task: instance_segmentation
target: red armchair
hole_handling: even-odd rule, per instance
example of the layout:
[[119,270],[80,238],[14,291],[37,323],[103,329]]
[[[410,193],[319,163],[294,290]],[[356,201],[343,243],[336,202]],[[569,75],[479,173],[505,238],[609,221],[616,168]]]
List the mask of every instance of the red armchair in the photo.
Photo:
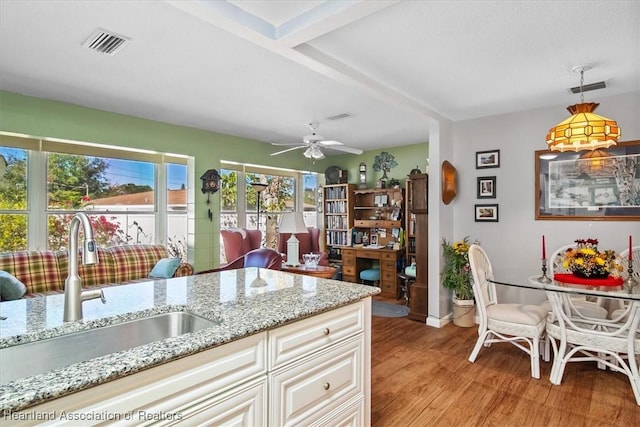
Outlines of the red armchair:
[[[313,227],[308,227],[308,233],[296,233],[296,237],[299,241],[299,256],[301,257],[299,261],[301,264],[305,264],[301,256],[308,253],[317,253],[322,254],[318,265],[329,266],[328,258],[328,254],[320,251],[320,244],[319,240],[320,234],[320,230]],[[291,233],[278,233],[278,251],[284,254],[287,254],[287,241],[290,237]]]
[[274,270],[281,270],[282,260],[280,253],[272,249],[264,248],[260,248],[251,251],[240,257],[219,268],[198,272],[200,274],[229,270],[251,267],[256,267]]
[[227,263],[231,262],[241,257],[250,251],[260,248],[262,237],[262,232],[258,230],[241,229],[237,228],[233,229],[221,230],[220,232],[223,242],[226,260]]

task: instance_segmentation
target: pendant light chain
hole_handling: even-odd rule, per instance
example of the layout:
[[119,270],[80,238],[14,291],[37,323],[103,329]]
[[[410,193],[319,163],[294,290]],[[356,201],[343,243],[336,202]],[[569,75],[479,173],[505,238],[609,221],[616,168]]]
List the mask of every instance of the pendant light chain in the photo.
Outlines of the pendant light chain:
[[581,103],[584,103],[583,84],[584,80],[584,68],[580,70],[581,77],[580,82],[580,96]]

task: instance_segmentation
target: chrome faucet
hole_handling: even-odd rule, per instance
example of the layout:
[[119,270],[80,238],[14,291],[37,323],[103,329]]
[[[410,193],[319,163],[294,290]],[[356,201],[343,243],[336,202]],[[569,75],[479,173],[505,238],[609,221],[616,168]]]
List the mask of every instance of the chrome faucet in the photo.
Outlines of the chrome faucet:
[[84,233],[84,241],[82,259],[84,265],[98,264],[98,259],[92,226],[89,219],[85,213],[76,213],[70,223],[69,246],[69,272],[65,284],[64,314],[63,318],[64,322],[80,320],[83,318],[82,307],[82,302],[91,299],[100,298],[103,304],[106,302],[102,289],[82,291],[81,280],[78,274],[78,238],[79,226],[82,225]]

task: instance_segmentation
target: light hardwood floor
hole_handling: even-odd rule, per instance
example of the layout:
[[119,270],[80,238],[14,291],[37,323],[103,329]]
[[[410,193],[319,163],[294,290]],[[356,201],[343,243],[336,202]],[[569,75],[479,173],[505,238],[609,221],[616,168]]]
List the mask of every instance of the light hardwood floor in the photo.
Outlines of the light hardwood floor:
[[383,318],[374,316],[372,322],[372,426],[377,427],[468,426],[590,426],[640,426],[640,407],[636,403],[627,377],[621,374],[597,369],[594,362],[572,363],[567,368],[561,385],[552,385],[549,381],[551,363],[541,361],[541,378],[537,380],[530,377],[530,364],[527,355],[510,344],[495,344],[491,347],[482,349],[475,363],[469,363],[468,358],[477,337],[477,328],[460,328],[450,324],[442,328],[435,328],[404,318]]

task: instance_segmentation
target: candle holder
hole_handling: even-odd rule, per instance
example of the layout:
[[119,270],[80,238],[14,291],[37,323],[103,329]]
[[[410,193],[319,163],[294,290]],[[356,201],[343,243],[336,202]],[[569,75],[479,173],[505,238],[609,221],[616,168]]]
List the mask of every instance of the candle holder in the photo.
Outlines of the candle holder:
[[542,272],[542,276],[538,277],[538,282],[547,284],[552,282],[552,279],[549,278],[546,273],[547,271],[547,259],[543,257],[542,262],[542,266],[541,268]]
[[633,265],[630,263],[627,271],[628,273],[628,277],[625,281],[623,286],[625,290],[629,293],[632,293],[634,289],[636,286],[640,287],[640,280],[636,277],[634,277]]

